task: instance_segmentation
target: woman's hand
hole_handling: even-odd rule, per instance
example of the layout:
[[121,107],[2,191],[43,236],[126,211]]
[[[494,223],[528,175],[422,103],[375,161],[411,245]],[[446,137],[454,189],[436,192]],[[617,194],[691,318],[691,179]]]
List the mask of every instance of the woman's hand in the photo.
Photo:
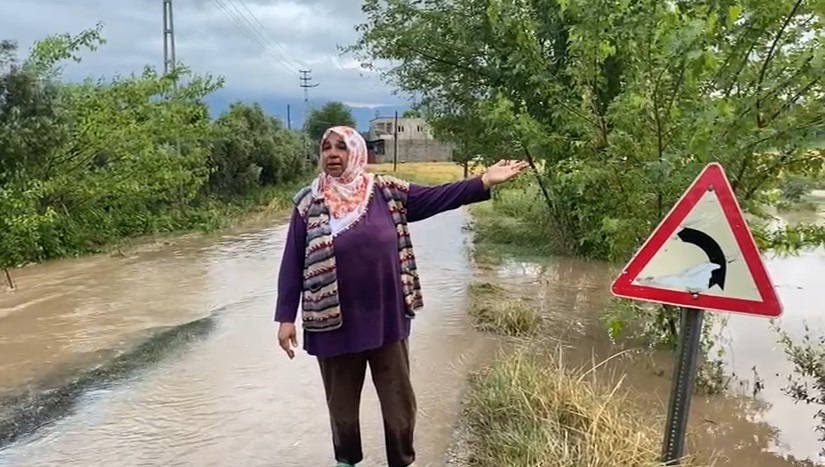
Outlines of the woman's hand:
[[501,160],[488,168],[486,172],[482,176],[482,180],[486,189],[490,188],[508,181],[519,174],[530,165],[526,162],[522,161]]
[[278,341],[280,346],[286,353],[290,359],[294,358],[295,354],[292,348],[298,346],[296,331],[294,323],[280,323],[278,331]]

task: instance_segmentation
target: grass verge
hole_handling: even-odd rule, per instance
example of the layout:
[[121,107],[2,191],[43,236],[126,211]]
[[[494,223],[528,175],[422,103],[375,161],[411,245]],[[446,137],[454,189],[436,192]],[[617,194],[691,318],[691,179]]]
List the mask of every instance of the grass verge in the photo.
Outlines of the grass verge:
[[[627,398],[621,387],[599,384],[592,369],[566,367],[559,352],[555,358],[535,355],[524,348],[503,353],[486,369],[473,376],[465,402],[465,411],[471,439],[470,464],[487,466],[598,467],[659,467],[661,436],[656,421],[642,415],[644,411]],[[681,465],[695,465],[687,461]]]
[[784,213],[791,212],[816,212],[819,208],[821,204],[807,198],[796,201],[786,201],[780,202],[777,206],[777,210]]
[[[287,216],[292,208],[292,196],[312,179],[310,174],[302,180],[272,187],[265,187],[244,196],[228,199],[207,199],[201,205],[182,214],[187,220],[170,221],[168,226],[158,229],[154,234],[119,238],[105,245],[96,245],[78,254],[110,253],[123,254],[124,250],[152,241],[164,238],[164,244],[176,237],[195,232],[204,233],[225,229],[259,224],[267,220]],[[413,163],[399,164],[397,171],[393,171],[392,163],[371,165],[367,169],[373,172],[389,174],[418,183],[427,184],[441,184],[463,179],[463,168],[452,162],[437,162],[433,163]]]
[[[89,238],[84,238],[84,242],[60,250],[58,254],[52,254],[44,259],[25,261],[19,267],[30,266],[41,262],[88,255],[107,254],[114,256],[126,256],[128,252],[153,250],[158,247],[173,244],[179,239],[232,228],[259,225],[263,222],[285,217],[290,211],[294,194],[309,181],[308,176],[306,179],[270,187],[262,187],[243,196],[228,198],[211,197],[203,199],[196,205],[157,214],[149,218],[150,224],[132,234],[115,229],[102,227]],[[15,289],[17,285],[14,280],[14,268],[0,268],[0,289]],[[80,235],[84,234],[83,229],[79,229]]]
[[310,182],[311,178],[308,175],[305,179],[295,182],[267,188],[258,191],[244,198],[224,204],[224,211],[226,215],[226,225],[237,225],[285,215],[290,213],[293,206],[292,198],[299,190]]
[[515,337],[529,337],[537,334],[542,324],[542,318],[538,311],[531,304],[524,300],[508,299],[503,298],[505,294],[504,290],[490,283],[477,282],[470,285],[469,290],[471,299],[470,306],[470,314],[478,328],[485,331],[500,335]]
[[[468,447],[464,461],[467,465],[529,467],[648,467],[659,466],[661,442],[660,421],[630,400],[621,384],[609,385],[599,379],[614,381],[615,377],[605,378],[596,370],[601,364],[578,368],[565,365],[560,345],[553,354],[546,353],[542,318],[536,307],[525,300],[510,297],[504,288],[488,282],[475,282],[469,286],[470,313],[479,329],[499,335],[515,338],[514,345],[500,354],[492,363],[472,376],[464,401],[464,415]],[[687,459],[681,464],[687,466],[696,465]]]
[[[511,345],[486,367],[472,376],[464,401],[464,417],[467,447],[463,465],[529,467],[648,467],[660,466],[661,421],[629,398],[627,389],[620,387],[624,378],[598,372],[601,363],[585,367],[572,367],[563,360],[560,344],[553,354],[548,354],[542,316],[527,300],[510,298],[504,289],[491,283],[477,282],[469,286],[471,301],[470,313],[479,329],[512,338]],[[682,466],[700,465],[688,459],[683,459]]]
[[292,198],[297,191],[308,183],[308,179],[270,187],[263,187],[243,196],[222,199],[212,198],[182,214],[188,218],[187,222],[172,222],[150,234],[115,238],[109,243],[78,253],[110,253],[123,254],[124,250],[160,240],[164,243],[171,243],[175,237],[182,237],[191,234],[201,234],[234,228],[240,228],[251,225],[257,225],[268,220],[273,220],[287,216],[292,208]]
[[[311,181],[311,174],[296,182],[270,187],[264,187],[241,197],[226,199],[208,198],[201,205],[182,214],[187,219],[172,221],[152,234],[119,238],[105,245],[93,247],[79,254],[109,252],[123,255],[123,250],[159,239],[171,240],[175,237],[195,232],[206,233],[224,229],[256,225],[268,220],[287,216],[292,208],[292,198],[297,191]],[[399,164],[399,171],[393,172],[391,164],[383,164],[371,165],[368,169],[373,172],[390,174],[419,183],[430,184],[446,183],[463,179],[463,170],[459,165],[449,162],[417,163]]]

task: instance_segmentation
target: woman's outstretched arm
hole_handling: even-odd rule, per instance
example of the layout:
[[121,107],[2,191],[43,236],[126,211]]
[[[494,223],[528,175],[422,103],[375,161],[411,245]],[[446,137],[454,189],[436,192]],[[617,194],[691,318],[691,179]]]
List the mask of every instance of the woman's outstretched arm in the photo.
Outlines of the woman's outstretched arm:
[[413,222],[423,220],[443,212],[449,211],[466,205],[488,200],[491,196],[489,188],[485,184],[481,177],[474,177],[463,180],[429,187],[415,184],[410,184],[407,202],[407,217],[409,222]]

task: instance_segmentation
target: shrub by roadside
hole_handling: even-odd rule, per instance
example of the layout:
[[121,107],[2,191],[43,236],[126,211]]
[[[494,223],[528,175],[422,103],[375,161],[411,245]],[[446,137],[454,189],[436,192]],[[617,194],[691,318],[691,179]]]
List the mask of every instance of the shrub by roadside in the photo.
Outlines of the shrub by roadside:
[[11,289],[15,287],[9,270],[31,263],[98,252],[141,237],[213,230],[233,222],[242,212],[272,205],[272,197],[286,198],[280,194],[307,174],[302,137],[255,104],[233,103],[215,119],[210,113],[206,97],[223,86],[223,79],[207,74],[195,74],[183,65],[166,74],[147,66],[141,73],[104,79],[93,78],[74,82],[64,81],[59,73],[64,61],[104,44],[100,25],[76,34],[58,34],[35,42],[27,53],[20,53],[14,43],[6,40],[0,50],[0,84],[0,182],[0,266]]
[[497,249],[513,253],[521,253],[528,252],[533,255],[545,255],[561,251],[565,248],[562,237],[557,234],[558,230],[553,228],[546,208],[541,202],[538,187],[526,183],[524,187],[499,189],[494,194],[493,202],[474,205],[470,208],[474,218],[475,243],[482,245],[495,245]]

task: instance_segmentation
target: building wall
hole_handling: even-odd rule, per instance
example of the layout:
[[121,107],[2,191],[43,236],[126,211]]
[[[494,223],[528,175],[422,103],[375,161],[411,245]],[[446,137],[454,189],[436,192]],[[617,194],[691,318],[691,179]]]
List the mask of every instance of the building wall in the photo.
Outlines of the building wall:
[[[398,118],[398,136],[399,140],[433,139],[432,133],[424,119],[418,118]],[[388,136],[392,137],[394,133],[394,117],[379,117],[370,121],[370,126],[368,134],[368,139],[373,140]]]
[[[420,118],[398,118],[398,162],[430,162],[451,161],[454,145],[434,139],[431,131],[425,120]],[[376,145],[376,154],[378,162],[392,162],[394,152],[394,127],[395,121],[394,117],[381,117],[371,120],[368,135],[368,140],[373,141],[383,140],[383,151],[377,148],[382,145]]]
[[[430,139],[422,139],[416,140],[399,138],[398,143],[398,163],[413,162],[442,162],[452,160],[453,144]],[[384,138],[384,150],[383,154],[377,156],[379,162],[388,163],[393,162],[394,147],[394,143],[391,137],[389,138]]]

